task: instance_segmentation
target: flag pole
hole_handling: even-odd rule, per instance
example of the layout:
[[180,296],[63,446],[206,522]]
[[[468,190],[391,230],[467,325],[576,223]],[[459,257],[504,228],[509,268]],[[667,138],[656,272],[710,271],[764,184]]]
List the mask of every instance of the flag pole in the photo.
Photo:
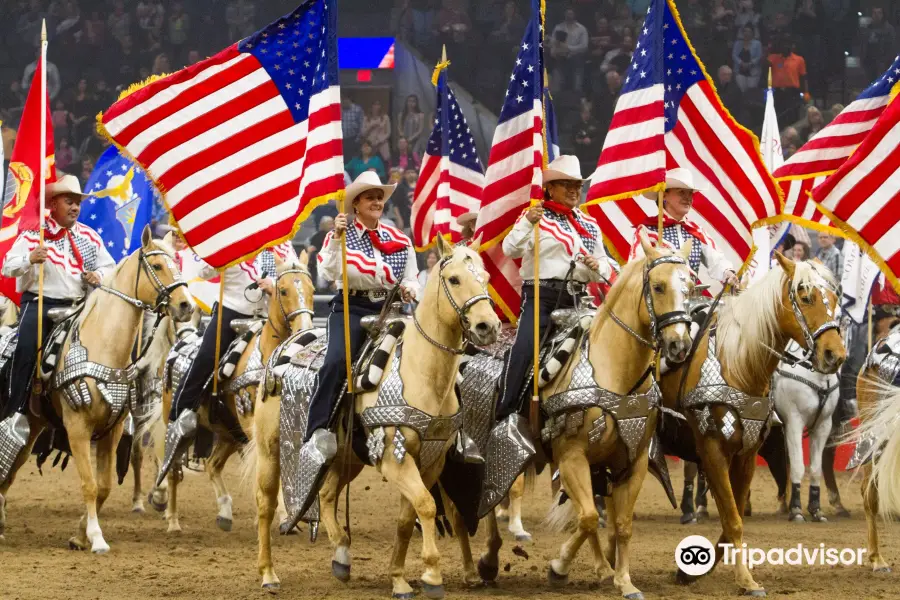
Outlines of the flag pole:
[[664,219],[663,204],[665,189],[659,189],[657,196],[658,218],[657,222],[658,236],[657,248],[661,247],[663,239]]
[[[44,247],[44,227],[45,223],[44,210],[47,169],[46,159],[47,105],[47,79],[46,59],[48,42],[47,37],[46,22],[45,18],[42,22],[41,41],[41,52],[39,65],[41,74],[40,83],[40,138],[39,142],[40,154],[39,193],[38,205],[39,215],[39,247]],[[43,317],[44,262],[39,263],[38,284],[37,338],[38,342],[37,363],[38,367],[35,371],[36,390],[38,394],[42,393],[41,377],[39,376],[42,357]]]
[[[347,394],[353,394],[352,370],[351,342],[350,337],[349,304],[349,290],[347,256],[347,238],[346,229],[341,236],[342,283],[343,315],[345,353],[345,364],[347,380]],[[340,214],[345,214],[345,201],[344,194],[341,193],[338,201]]]
[[225,270],[220,270],[219,275],[220,280],[219,287],[219,294],[217,312],[217,324],[215,350],[215,360],[213,372],[213,390],[212,394],[214,398],[218,396],[219,370],[221,346],[222,323],[223,317],[224,285],[225,287]]
[[[867,340],[867,355],[871,354],[873,343],[873,305],[871,293],[869,297],[868,308]],[[887,281],[884,285],[888,285]]]

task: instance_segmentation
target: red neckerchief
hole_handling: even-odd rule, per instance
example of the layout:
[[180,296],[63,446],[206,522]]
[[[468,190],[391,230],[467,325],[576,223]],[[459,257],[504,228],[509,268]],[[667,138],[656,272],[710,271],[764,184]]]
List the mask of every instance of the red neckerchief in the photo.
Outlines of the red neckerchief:
[[67,236],[69,241],[73,256],[79,268],[84,271],[83,259],[75,241],[72,231],[73,228],[65,228],[59,225],[52,219],[48,217],[44,235],[45,239],[51,241],[57,241],[63,238],[63,236]]
[[543,202],[543,207],[566,217],[569,223],[582,238],[590,238],[591,235],[573,214],[573,208],[568,207],[556,202],[547,200]]
[[[685,232],[705,244],[709,243],[706,233],[695,223],[686,218],[680,221],[676,221],[675,219],[664,213],[663,228],[677,225],[681,225]],[[655,232],[658,225],[658,219],[655,215],[654,217],[649,217],[641,224]]]
[[404,250],[408,247],[402,243],[394,241],[382,241],[379,236],[377,230],[366,230],[369,238],[374,248],[375,248],[384,255],[390,255]]

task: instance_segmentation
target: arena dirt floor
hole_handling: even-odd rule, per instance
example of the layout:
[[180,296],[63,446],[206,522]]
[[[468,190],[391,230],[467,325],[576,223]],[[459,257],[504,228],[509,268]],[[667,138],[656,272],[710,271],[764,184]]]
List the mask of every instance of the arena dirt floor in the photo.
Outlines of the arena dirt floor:
[[[132,600],[174,598],[195,600],[265,598],[256,570],[255,503],[251,491],[240,488],[237,461],[228,468],[227,479],[234,497],[234,530],[227,534],[216,528],[214,495],[205,475],[189,473],[180,492],[183,533],[169,536],[159,513],[132,514],[130,481],[115,489],[100,518],[111,552],[103,557],[68,550],[67,542],[81,513],[80,487],[73,464],[62,474],[58,469],[39,475],[33,461],[23,469],[8,498],[8,527],[0,548],[0,599],[63,599]],[[390,583],[387,573],[398,497],[373,470],[367,470],[352,488],[353,578],[349,585],[341,584],[330,575],[330,548],[324,533],[313,546],[306,535],[274,538],[273,552],[284,598],[390,598]],[[448,598],[573,598],[619,597],[610,581],[598,586],[591,573],[589,547],[585,545],[571,571],[569,586],[552,591],[546,583],[547,562],[557,554],[563,535],[546,533],[540,524],[551,497],[546,473],[526,497],[525,524],[536,539],[513,554],[516,544],[506,532],[498,587],[472,590],[463,587],[456,540],[444,539],[439,542]],[[707,598],[736,597],[732,568],[719,566],[712,574],[687,588],[674,583],[674,548],[685,535],[696,533],[715,540],[721,530],[712,505],[713,520],[687,527],[679,525],[679,513],[671,509],[656,479],[648,479],[637,505],[632,550],[632,581],[650,598]],[[775,515],[775,486],[764,468],[753,485],[754,516],[745,521],[746,542],[765,549],[803,544],[812,546],[865,547],[865,524],[857,483],[844,474],[840,479],[842,496],[853,517],[839,520],[828,507],[829,523],[792,524]],[[875,576],[866,564],[860,567],[767,566],[754,569],[754,575],[771,596],[805,600],[856,598],[900,598],[900,573]],[[897,566],[900,527],[882,536],[885,559]],[[421,573],[420,538],[417,534],[411,542],[408,572],[411,583]],[[680,465],[672,463],[673,480],[680,491]],[[483,541],[480,531],[473,545],[479,552]]]

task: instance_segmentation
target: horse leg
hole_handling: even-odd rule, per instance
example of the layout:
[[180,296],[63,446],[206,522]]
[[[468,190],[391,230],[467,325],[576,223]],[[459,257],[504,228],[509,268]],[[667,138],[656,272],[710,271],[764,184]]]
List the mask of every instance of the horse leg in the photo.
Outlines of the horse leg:
[[79,413],[72,413],[64,406],[63,411],[64,424],[69,438],[70,447],[81,481],[83,498],[85,503],[86,513],[82,518],[75,536],[69,539],[71,549],[84,550],[90,543],[92,552],[99,553],[108,552],[109,547],[103,538],[97,515],[98,485],[94,475],[94,471],[91,462],[91,437],[93,428],[86,421],[86,416]]
[[813,522],[823,522],[827,521],[821,508],[820,495],[820,483],[822,476],[822,460],[824,447],[831,429],[831,419],[829,414],[827,419],[823,418],[811,433],[809,441],[810,469],[810,482],[808,510]]
[[797,410],[793,409],[789,414],[790,418],[787,419],[783,426],[790,467],[791,490],[790,497],[789,520],[795,522],[801,522],[805,520],[802,513],[801,500],[801,486],[805,468],[802,443],[804,422],[802,417]]
[[179,481],[179,474],[181,474],[181,467],[177,465],[173,465],[167,476],[168,486],[168,501],[165,512],[165,517],[168,524],[167,533],[180,533],[182,530],[180,525],[177,504],[177,493]]
[[[97,488],[96,509],[98,514],[108,498],[112,488],[115,471],[115,465],[116,449],[121,438],[124,424],[120,421],[106,436],[96,442],[96,472]],[[103,553],[109,550],[109,546],[100,537],[102,543],[98,550],[98,541],[94,540],[92,551],[96,553]]]
[[777,501],[779,505],[776,514],[789,514],[786,497],[788,474],[788,458],[785,440],[785,432],[783,427],[772,427],[770,431],[759,450],[758,454],[764,458],[777,485]]
[[823,450],[822,467],[824,480],[828,492],[829,504],[834,509],[837,516],[842,517],[850,517],[850,511],[843,506],[841,499],[839,488],[836,480],[834,466],[835,460],[836,448],[827,442]]
[[532,541],[532,535],[526,531],[522,523],[522,501],[525,491],[525,477],[523,473],[514,482],[509,492],[509,521],[508,530],[514,535],[517,542],[528,542]]
[[498,522],[496,515],[494,511],[490,511],[485,517],[483,521],[487,529],[486,544],[486,549],[481,555],[478,564],[478,572],[483,582],[490,584],[495,582],[499,573],[499,552],[502,546],[502,538],[500,534]]
[[891,568],[881,555],[879,546],[877,526],[878,510],[878,502],[877,489],[870,485],[871,475],[871,462],[862,466],[861,488],[867,524],[867,553],[874,573],[886,573],[891,572]]
[[218,513],[216,519],[216,525],[223,531],[230,533],[233,523],[232,499],[224,482],[222,475],[223,470],[228,460],[239,448],[239,444],[228,437],[219,435],[211,456],[206,462],[205,468],[215,491]]
[[[425,568],[420,578],[425,594],[428,598],[442,598],[444,594],[443,580],[440,568],[440,555],[436,543],[436,505],[428,487],[424,483],[415,461],[408,457],[399,464],[386,449],[381,466],[382,475],[391,483],[398,487],[402,495],[414,510],[422,529],[422,558]],[[403,576],[402,566],[397,563],[392,563],[392,576],[394,587],[394,593],[407,594],[411,591]],[[408,515],[408,509],[402,508],[402,518]],[[404,520],[402,522],[403,527],[409,527]]]
[[130,461],[133,478],[132,512],[140,514],[145,512],[143,499],[142,482],[143,448],[141,442],[140,436],[135,435],[132,446]]
[[615,508],[616,519],[613,521],[616,541],[616,558],[614,584],[624,597],[633,600],[643,600],[643,595],[631,582],[629,569],[630,547],[634,507],[648,469],[648,451],[646,447],[643,452],[635,460],[631,468],[631,475],[625,480],[613,485],[611,498]]
[[684,480],[683,493],[680,507],[682,512],[681,524],[693,524],[697,523],[695,512],[694,499],[694,479],[698,474],[698,464],[684,460]]
[[[254,435],[257,445],[256,495],[258,522],[258,571],[262,578],[262,588],[272,590],[280,588],[280,581],[275,572],[271,552],[271,528],[280,492],[280,454],[278,424],[278,403],[270,400],[269,403],[260,403],[255,418],[255,430]],[[263,415],[262,411],[269,408],[268,404],[275,404],[274,413],[270,411]]]
[[0,540],[4,539],[4,535],[7,516],[5,498],[15,479],[17,472],[28,460],[31,454],[31,451],[37,439],[44,429],[44,424],[39,422],[35,419],[29,418],[30,433],[25,445],[16,458],[5,481],[0,483]]
[[336,508],[338,499],[343,488],[351,481],[357,477],[362,470],[363,465],[352,462],[348,467],[344,462],[344,454],[340,453],[329,469],[325,477],[319,493],[320,511],[320,520],[325,527],[334,550],[332,561],[332,573],[339,580],[346,583],[350,579],[351,563],[350,545],[351,541],[347,531],[338,523]]
[[440,490],[446,514],[453,528],[459,544],[462,558],[464,573],[464,583],[468,586],[472,587],[482,583],[475,566],[471,546],[471,540],[464,519],[441,486]]
[[[726,481],[730,486],[732,495],[728,498],[733,502],[737,520],[731,523],[732,532],[731,539],[735,547],[740,548],[742,544],[743,526],[742,517],[749,498],[750,489],[756,465],[757,453],[754,451],[735,456],[732,460],[729,472],[729,477]],[[754,581],[746,565],[736,565],[736,582],[742,589],[744,595],[753,596],[766,596],[765,590]],[[717,545],[717,559],[719,551]],[[721,544],[724,539],[719,539]]]
[[[164,419],[160,418],[155,421],[150,428],[151,444],[153,448],[152,458],[155,474],[152,480],[154,483],[158,477],[159,470],[163,460],[165,441],[165,432],[166,428]],[[153,488],[148,496],[148,501],[153,509],[159,512],[166,511],[168,504],[168,478],[165,478],[160,485]]]
[[613,571],[600,546],[598,530],[599,516],[595,503],[589,463],[582,448],[573,447],[562,456],[559,463],[560,478],[567,494],[578,510],[578,527],[570,538],[565,541],[561,547],[559,557],[550,561],[548,576],[550,584],[554,586],[566,585],[571,564],[584,541],[590,538],[595,560],[595,573],[600,582],[613,575]]

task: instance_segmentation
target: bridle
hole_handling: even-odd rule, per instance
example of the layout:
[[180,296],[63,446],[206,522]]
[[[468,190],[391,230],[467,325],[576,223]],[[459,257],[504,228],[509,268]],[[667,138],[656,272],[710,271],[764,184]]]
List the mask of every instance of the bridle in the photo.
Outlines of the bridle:
[[[187,284],[182,278],[180,272],[171,256],[163,250],[155,250],[145,251],[142,246],[138,253],[139,269],[135,279],[134,294],[130,295],[113,288],[100,284],[95,288],[117,297],[141,310],[155,313],[160,316],[168,307],[171,294],[177,289],[183,286],[187,288]],[[146,273],[158,295],[152,305],[137,298],[142,272]],[[174,281],[170,284],[164,284],[156,273],[148,259],[153,256],[161,256],[173,275]]]
[[[314,310],[306,305],[301,282],[295,281],[295,287],[298,293],[300,307],[288,313],[283,306],[281,295],[277,293],[277,288],[275,292],[279,309],[288,328],[287,336],[282,335],[278,330],[270,315],[266,318],[281,339],[286,339],[292,331],[291,326],[292,320],[301,315],[306,314],[314,318]],[[294,274],[304,275],[311,278],[311,275],[307,269],[301,266],[295,268],[287,269],[276,276],[276,287],[281,278],[287,275]]]
[[[828,321],[823,324],[814,331],[811,330],[801,309],[797,299],[795,288],[791,283],[789,286],[789,298],[794,315],[805,341],[806,347],[800,362],[811,359],[815,352],[815,346],[817,339],[826,332],[830,330],[836,330],[840,331],[840,324],[834,319]],[[823,304],[828,308],[828,300],[826,294],[827,289],[821,285],[817,287],[822,295]]]
[[[668,312],[658,316],[654,308],[649,277],[652,270],[657,267],[666,264],[674,264],[687,265],[687,261],[679,255],[671,255],[656,258],[647,262],[644,267],[643,272],[642,294],[649,316],[652,340],[646,339],[619,318],[608,304],[604,303],[605,308],[614,322],[642,344],[654,351],[658,351],[660,334],[665,328],[678,323],[684,323],[690,325],[692,321],[691,317],[685,309]],[[687,276],[681,275],[682,282],[686,282]],[[682,290],[686,296],[688,291],[686,286]]]
[[477,303],[483,301],[488,301],[494,307],[494,302],[488,292],[485,278],[477,270],[475,264],[469,261],[467,268],[473,275],[475,279],[482,287],[482,293],[470,298],[460,306],[453,298],[446,280],[442,275],[444,268],[452,261],[452,256],[448,256],[440,260],[438,273],[444,294],[457,315],[463,335],[463,342],[462,347],[458,349],[447,346],[430,337],[424,330],[416,316],[416,310],[412,314],[414,323],[418,331],[429,343],[442,350],[451,354],[458,355],[464,354],[466,347],[470,342],[468,311]]

